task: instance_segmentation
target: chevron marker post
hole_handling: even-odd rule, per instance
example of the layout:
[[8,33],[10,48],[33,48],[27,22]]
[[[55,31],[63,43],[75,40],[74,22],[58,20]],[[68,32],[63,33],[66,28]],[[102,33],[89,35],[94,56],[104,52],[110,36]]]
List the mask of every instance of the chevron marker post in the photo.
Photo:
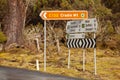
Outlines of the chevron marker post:
[[70,48],[95,48],[96,46],[96,39],[92,38],[94,39],[88,38],[85,38],[81,39],[67,39],[67,47]]

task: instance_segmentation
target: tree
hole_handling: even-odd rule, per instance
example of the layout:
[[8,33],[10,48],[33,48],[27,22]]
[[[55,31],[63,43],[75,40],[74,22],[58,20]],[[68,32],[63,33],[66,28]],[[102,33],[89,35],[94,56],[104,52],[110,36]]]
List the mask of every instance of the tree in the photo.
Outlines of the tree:
[[7,1],[5,0],[0,0],[0,22],[2,22],[3,17],[4,17],[8,10],[7,3]]
[[120,0],[102,0],[102,3],[108,8],[112,10],[112,14],[111,19],[114,30],[119,34],[120,34],[120,18],[119,20],[120,14],[120,8],[119,10],[120,4]]
[[3,31],[6,35],[7,37],[7,41],[5,45],[7,47],[11,46],[9,45],[14,43],[17,44],[19,46],[23,45],[24,43],[23,31],[25,24],[26,14],[28,6],[30,0],[26,1],[20,0],[7,0],[8,8],[8,12],[5,17],[3,21],[4,23]]

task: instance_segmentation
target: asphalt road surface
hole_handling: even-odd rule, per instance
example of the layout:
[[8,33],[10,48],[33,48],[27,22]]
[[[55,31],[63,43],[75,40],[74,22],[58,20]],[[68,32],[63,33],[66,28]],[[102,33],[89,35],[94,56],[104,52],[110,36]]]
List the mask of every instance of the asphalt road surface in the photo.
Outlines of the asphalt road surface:
[[72,78],[74,77],[69,77],[58,75],[51,74],[42,72],[28,70],[24,69],[12,68],[0,66],[0,80],[82,80],[84,79]]

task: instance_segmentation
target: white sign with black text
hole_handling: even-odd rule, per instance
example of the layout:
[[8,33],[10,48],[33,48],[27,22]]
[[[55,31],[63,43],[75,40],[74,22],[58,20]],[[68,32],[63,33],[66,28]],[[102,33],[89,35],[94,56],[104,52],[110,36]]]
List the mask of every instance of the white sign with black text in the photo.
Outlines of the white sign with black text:
[[80,33],[78,34],[67,34],[67,39],[74,39],[81,38],[85,38],[85,33]]
[[97,26],[98,26],[96,18],[93,18],[84,20],[76,21],[68,21],[67,24],[66,29],[66,33],[71,33],[84,32],[96,32],[97,30]]

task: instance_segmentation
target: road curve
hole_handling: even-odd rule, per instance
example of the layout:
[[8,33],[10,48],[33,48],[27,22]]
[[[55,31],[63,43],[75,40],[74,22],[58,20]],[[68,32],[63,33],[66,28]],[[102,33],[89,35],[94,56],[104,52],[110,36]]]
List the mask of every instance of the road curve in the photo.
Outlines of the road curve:
[[74,77],[69,77],[58,75],[51,74],[42,72],[28,70],[24,69],[12,68],[0,66],[0,80],[82,80],[84,79],[72,78]]

